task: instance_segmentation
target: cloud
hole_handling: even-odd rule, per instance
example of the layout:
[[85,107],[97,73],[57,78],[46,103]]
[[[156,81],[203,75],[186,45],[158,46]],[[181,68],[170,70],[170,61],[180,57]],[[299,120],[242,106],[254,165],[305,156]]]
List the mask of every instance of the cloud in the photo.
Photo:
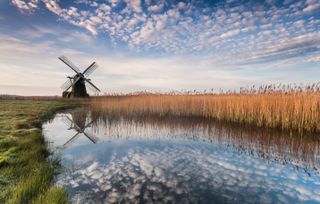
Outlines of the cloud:
[[311,13],[317,10],[319,11],[320,9],[320,2],[319,2],[315,0],[307,0],[306,2],[307,6],[303,9],[303,12],[307,13]]
[[38,0],[29,0],[28,2],[23,0],[11,0],[11,3],[18,7],[21,11],[25,11],[32,12],[38,7]]
[[[320,48],[319,44],[320,42],[320,36],[316,33],[309,33],[309,34],[298,36],[294,38],[287,41],[284,41],[280,43],[266,47],[263,51],[257,52],[255,52],[251,57],[251,61],[252,59],[254,63],[255,62],[267,61],[274,58],[284,58],[286,59],[296,57],[300,57],[304,55],[308,55],[314,53],[319,52]],[[248,62],[250,63],[250,59]]]
[[62,9],[61,8],[56,0],[42,0],[48,10],[58,15],[60,15],[62,13]]
[[305,58],[306,62],[311,63],[319,63],[320,61],[320,53],[317,53],[317,54],[309,56],[306,60]]
[[161,15],[154,18],[156,18],[155,20],[155,24],[156,24],[155,26],[157,30],[161,30],[164,29],[167,23],[168,17],[167,15]]
[[141,1],[142,0],[126,0],[126,1],[128,8],[135,12],[139,13],[142,12]]
[[222,39],[227,38],[229,38],[237,35],[241,32],[239,31],[241,30],[238,29],[234,30],[228,31],[224,33],[220,36]]
[[86,20],[86,21],[75,23],[74,24],[85,28],[94,35],[97,35],[98,33],[97,29],[95,28],[97,27],[95,27],[93,22],[89,20]]
[[112,7],[115,7],[117,4],[119,0],[110,0],[109,2],[111,3]]
[[[216,7],[205,7],[201,10],[197,3],[187,3],[182,2],[170,3],[163,1],[153,4],[147,2],[143,6],[140,0],[128,1],[113,0],[95,5],[87,1],[88,8],[78,7],[73,5],[68,8],[61,8],[59,2],[54,0],[42,0],[48,10],[58,15],[59,17],[73,25],[81,27],[85,29],[95,36],[101,33],[106,32],[112,43],[115,47],[118,43],[126,42],[129,48],[138,52],[154,51],[165,54],[186,54],[195,52],[200,54],[209,52],[213,53],[217,49],[222,53],[224,49],[228,49],[231,57],[230,61],[235,61],[239,52],[247,59],[250,60],[253,53],[268,49],[268,47],[283,41],[294,40],[296,37],[317,31],[317,25],[307,28],[304,17],[301,12],[311,13],[319,7],[319,2],[312,0],[308,0],[304,5],[300,2],[292,2],[266,1],[273,7],[267,8],[263,8],[257,4],[253,5],[260,9],[253,12],[245,7],[251,7],[252,2],[249,2],[234,6],[230,1]],[[21,1],[15,1],[15,5],[19,8],[23,9],[27,9],[27,4]],[[318,19],[312,18],[307,22],[317,24]],[[302,53],[297,52],[289,56],[296,56]],[[295,15],[291,18],[284,18],[285,15],[290,16]],[[278,52],[280,58],[285,56]],[[292,48],[290,52],[296,52]],[[245,36],[240,34],[245,32]]]
[[185,9],[186,7],[186,3],[182,2],[179,2],[177,5],[178,8],[181,9]]

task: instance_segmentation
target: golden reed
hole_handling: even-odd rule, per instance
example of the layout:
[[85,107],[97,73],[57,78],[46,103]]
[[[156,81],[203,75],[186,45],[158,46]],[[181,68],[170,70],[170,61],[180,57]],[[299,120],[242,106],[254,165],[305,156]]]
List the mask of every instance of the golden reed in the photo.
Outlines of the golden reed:
[[233,122],[241,124],[261,127],[274,128],[283,130],[296,131],[300,133],[320,133],[320,99],[319,84],[303,87],[299,86],[294,87],[290,86],[264,86],[257,89],[253,88],[247,89],[240,89],[240,92],[230,92],[217,94],[203,93],[158,94],[142,93],[138,94],[98,97],[93,99],[91,104],[93,111],[103,114],[119,114],[128,116],[149,117],[147,116],[166,117],[200,117],[222,121]]

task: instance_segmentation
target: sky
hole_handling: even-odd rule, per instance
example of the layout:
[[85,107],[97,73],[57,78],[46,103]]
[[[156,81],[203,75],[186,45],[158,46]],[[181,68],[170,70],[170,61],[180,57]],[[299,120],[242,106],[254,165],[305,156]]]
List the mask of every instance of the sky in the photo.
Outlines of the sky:
[[247,86],[276,83],[311,83],[319,81],[320,71],[320,0],[314,0],[251,0],[244,1],[232,0],[221,1],[127,0],[106,0],[102,1],[84,0],[69,1],[65,0],[0,0],[0,94],[37,95],[61,95],[60,86],[75,73],[57,58],[63,54],[83,71],[94,61],[100,66],[90,76],[93,83],[102,90],[101,94],[118,92],[125,93],[139,91],[168,91],[236,89]]

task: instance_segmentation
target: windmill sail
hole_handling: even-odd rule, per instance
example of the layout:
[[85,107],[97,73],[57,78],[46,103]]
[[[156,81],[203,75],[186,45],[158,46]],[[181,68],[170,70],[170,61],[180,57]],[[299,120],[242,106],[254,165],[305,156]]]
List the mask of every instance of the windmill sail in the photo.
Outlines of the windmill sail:
[[66,92],[72,85],[72,81],[69,79],[61,85],[61,89],[65,90]]
[[83,73],[87,78],[98,66],[94,61]]
[[88,133],[84,132],[83,133],[89,140],[95,144],[96,143],[98,139],[92,135]]
[[77,139],[80,135],[80,132],[77,132],[77,133],[64,144],[63,143],[63,148],[65,148],[71,145],[74,140],[76,140],[76,137]]
[[68,129],[71,129],[73,124],[72,125],[72,121],[71,121],[66,117],[62,117],[62,121],[70,128]]
[[63,55],[58,58],[63,62],[69,67],[73,70],[78,74],[81,73],[80,69],[76,67],[73,63],[64,56]]
[[100,89],[95,86],[91,81],[85,78],[85,79],[88,84],[89,89],[95,92],[100,92]]

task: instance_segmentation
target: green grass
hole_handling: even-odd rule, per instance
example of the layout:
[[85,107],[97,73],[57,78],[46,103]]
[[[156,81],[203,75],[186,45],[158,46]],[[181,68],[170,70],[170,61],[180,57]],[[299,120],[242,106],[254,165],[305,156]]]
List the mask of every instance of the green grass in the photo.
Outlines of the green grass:
[[56,111],[77,106],[75,103],[69,103],[62,101],[42,101],[20,100],[1,100],[0,103],[0,203],[11,203],[15,204],[34,203],[68,203],[68,197],[65,190],[51,185],[51,183],[55,170],[54,162],[47,160],[50,153],[47,148],[47,145],[42,135],[41,127],[43,122],[53,116]]

